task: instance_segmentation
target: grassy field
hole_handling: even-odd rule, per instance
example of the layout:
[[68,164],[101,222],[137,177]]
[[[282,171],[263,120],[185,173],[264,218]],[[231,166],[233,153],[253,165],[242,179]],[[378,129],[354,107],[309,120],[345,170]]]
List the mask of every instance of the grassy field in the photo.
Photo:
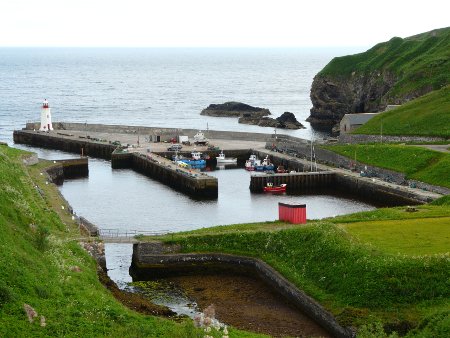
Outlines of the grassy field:
[[450,154],[435,151],[415,146],[384,144],[374,144],[370,145],[358,144],[353,145],[345,145],[325,146],[326,149],[330,150],[353,159],[356,157],[357,161],[363,163],[404,173],[408,179],[413,179],[436,185],[450,188],[450,176],[449,172],[450,164]]
[[387,112],[381,113],[373,118],[353,132],[355,134],[370,134],[379,135],[382,129],[383,135],[398,135],[423,136],[450,137],[450,85],[435,91],[411,101],[397,108]]
[[335,58],[318,74],[319,76],[330,77],[351,78],[352,74],[370,74],[381,71],[392,74],[398,79],[394,86],[383,96],[391,99],[402,97],[408,93],[437,90],[450,83],[450,69],[449,65],[450,55],[450,28],[447,27],[403,39],[396,37],[386,42],[380,43],[363,53]]
[[386,221],[357,222],[346,224],[343,228],[356,238],[364,242],[372,245],[376,248],[384,252],[392,254],[420,255],[444,254],[450,252],[450,217],[443,217],[441,218],[421,218],[404,220]]
[[[361,233],[353,234],[353,229],[359,230],[357,222],[344,223],[345,219],[336,218],[332,221],[316,221],[307,226],[288,226],[283,223],[273,223],[274,229],[267,231],[268,223],[249,225],[242,225],[242,232],[236,224],[232,232],[225,231],[220,227],[214,228],[208,233],[201,231],[195,231],[189,234],[177,234],[162,238],[168,242],[181,244],[184,252],[224,252],[261,258],[332,311],[342,324],[358,326],[377,321],[394,326],[406,322],[415,327],[424,318],[438,318],[450,306],[448,282],[450,267],[447,254],[442,254],[445,249],[445,242],[431,243],[427,248],[421,247],[422,255],[415,252],[413,248],[400,248],[402,255],[392,254],[399,247],[377,246],[378,242],[372,240]],[[423,224],[427,227],[431,224],[438,233],[448,236],[449,230],[448,224],[439,228],[439,220],[432,218],[426,218]],[[450,213],[448,207],[435,207],[425,211],[441,216],[440,220],[448,220]],[[392,227],[386,227],[378,232],[380,240],[393,237]],[[423,231],[419,227],[415,230],[423,238],[432,239],[431,230]],[[446,316],[435,325],[439,330],[446,325]],[[414,253],[414,257],[408,254],[408,250]]]
[[[54,185],[45,183],[45,175],[41,175],[42,164],[25,168],[20,159],[24,152],[0,145],[0,231],[1,235],[0,248],[0,337],[75,337],[196,337],[203,336],[199,330],[194,327],[191,320],[173,320],[138,314],[126,308],[114,298],[110,292],[99,282],[96,271],[96,262],[79,246],[80,235],[77,228],[66,211]],[[24,304],[29,304],[40,316],[33,323],[29,322],[24,310]],[[231,335],[241,337],[256,337],[261,335],[253,334],[231,329]],[[45,326],[40,325],[41,315],[45,317]]]

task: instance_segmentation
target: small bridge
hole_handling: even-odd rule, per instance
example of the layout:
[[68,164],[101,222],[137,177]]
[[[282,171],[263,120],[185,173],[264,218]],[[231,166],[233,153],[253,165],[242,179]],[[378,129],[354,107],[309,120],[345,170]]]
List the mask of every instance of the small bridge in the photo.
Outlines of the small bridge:
[[99,238],[106,243],[135,243],[139,242],[138,237],[143,236],[157,236],[169,234],[173,232],[169,230],[150,231],[142,230],[118,229],[99,229]]

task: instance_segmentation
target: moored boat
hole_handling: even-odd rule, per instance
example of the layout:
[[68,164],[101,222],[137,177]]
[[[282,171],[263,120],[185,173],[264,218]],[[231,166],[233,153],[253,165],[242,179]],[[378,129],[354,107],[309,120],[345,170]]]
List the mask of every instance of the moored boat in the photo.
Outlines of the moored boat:
[[263,189],[264,192],[281,193],[286,191],[287,184],[281,184],[277,186],[274,186],[273,183],[269,182],[268,182],[266,186]]
[[260,161],[258,160],[256,155],[252,154],[251,154],[249,158],[246,162],[245,165],[245,169],[248,171],[255,171],[255,164],[260,165]]
[[277,168],[276,172],[279,173],[285,173],[289,172],[283,167],[285,166],[279,165]]
[[237,158],[226,158],[222,150],[219,155],[216,157],[217,163],[218,164],[233,164],[237,163]]
[[202,158],[202,153],[197,151],[193,151],[192,153],[191,151],[191,158],[189,159],[182,158],[177,160],[183,162],[191,166],[192,168],[199,169],[206,167],[206,160]]
[[261,164],[263,167],[263,171],[274,171],[275,168],[274,164],[271,163],[268,154],[264,159]]

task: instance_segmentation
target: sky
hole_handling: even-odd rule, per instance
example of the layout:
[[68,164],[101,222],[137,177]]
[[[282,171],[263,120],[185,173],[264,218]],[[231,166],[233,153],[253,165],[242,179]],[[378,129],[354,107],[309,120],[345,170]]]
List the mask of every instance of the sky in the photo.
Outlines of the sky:
[[0,0],[0,46],[81,47],[323,47],[346,46],[371,46],[395,36],[406,37],[437,28],[450,26],[449,5],[445,6],[445,0],[376,0],[372,1],[358,0],[315,0],[311,1],[291,0],[93,0]]

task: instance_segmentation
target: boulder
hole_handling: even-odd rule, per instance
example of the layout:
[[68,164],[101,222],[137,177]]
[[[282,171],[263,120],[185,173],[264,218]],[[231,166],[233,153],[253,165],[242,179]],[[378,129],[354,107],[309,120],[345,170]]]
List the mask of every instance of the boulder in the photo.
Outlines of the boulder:
[[210,104],[207,108],[202,110],[201,115],[220,117],[243,117],[245,113],[254,118],[260,118],[271,114],[269,110],[264,108],[256,107],[251,106],[243,103],[237,102],[227,102],[222,104]]
[[239,118],[238,122],[245,124],[257,125],[263,127],[268,127],[284,129],[296,129],[305,128],[301,123],[297,121],[294,114],[289,112],[286,112],[276,119],[268,117],[253,117],[248,114],[244,114],[243,116]]

